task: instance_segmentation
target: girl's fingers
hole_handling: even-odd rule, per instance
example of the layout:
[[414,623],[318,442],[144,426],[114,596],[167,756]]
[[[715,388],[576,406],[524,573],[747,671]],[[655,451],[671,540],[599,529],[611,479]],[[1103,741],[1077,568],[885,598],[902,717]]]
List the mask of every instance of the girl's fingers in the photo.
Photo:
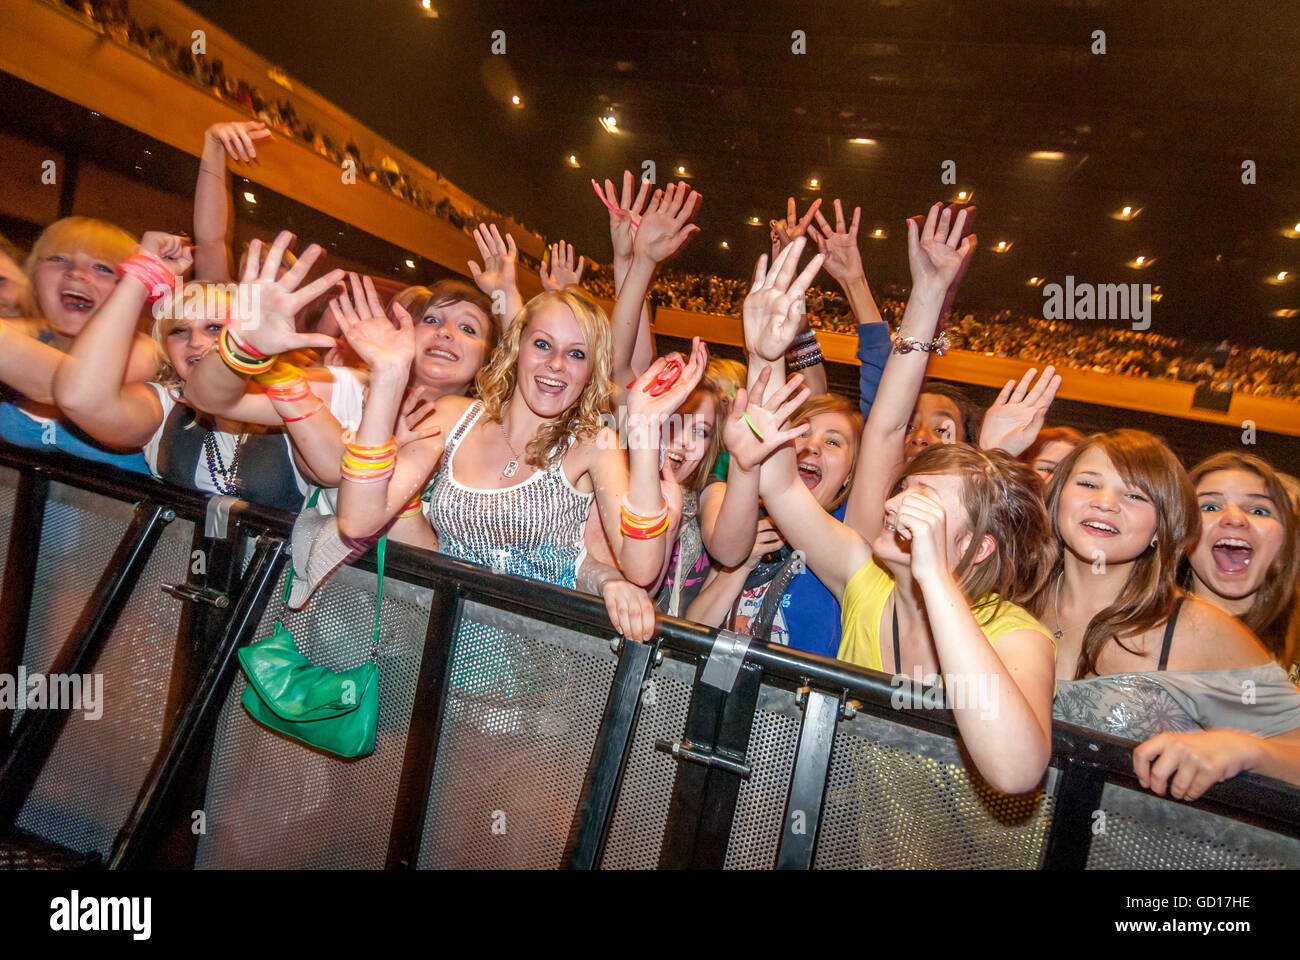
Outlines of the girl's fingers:
[[324,250],[317,244],[311,244],[294,265],[285,272],[278,282],[281,287],[291,292],[302,282]]
[[256,238],[250,241],[246,254],[244,270],[240,278],[242,283],[250,283],[257,279],[259,272],[259,260],[262,247],[261,241]]
[[[778,407],[774,412],[774,418],[778,424],[783,424],[789,421],[794,413],[810,396],[811,392],[808,387],[804,387]],[[803,431],[797,430],[792,430],[796,436]]]
[[835,228],[837,233],[845,233],[845,223],[842,205],[840,198],[836,198],[833,203],[835,218]]
[[825,254],[818,253],[809,263],[797,278],[793,287],[788,289],[789,294],[801,297],[808,288],[825,261]]
[[291,232],[284,230],[278,234],[261,267],[260,279],[270,282],[274,282],[284,254],[294,238]]
[[329,301],[328,308],[331,316],[339,327],[346,337],[350,330],[352,321],[347,317],[341,309],[337,298]]
[[849,236],[855,238],[859,228],[861,211],[861,207],[855,207],[851,223],[849,229]]
[[316,298],[337,284],[343,279],[344,271],[340,269],[335,269],[293,294],[293,300],[295,311]]
[[[795,373],[769,397],[763,405],[769,410],[774,410],[779,406],[784,403],[786,399],[803,385],[804,381],[803,374]],[[767,367],[764,372],[769,372],[771,368]]]
[[953,226],[947,240],[947,244],[954,249],[960,245],[969,214],[967,209],[963,208],[957,215],[953,223]]
[[479,250],[485,265],[490,257],[490,253],[487,245],[483,237],[480,232],[483,228],[481,224],[473,231],[472,235]]
[[767,254],[761,254],[756,264],[755,271],[751,284],[751,292],[762,286],[766,277],[768,258]]
[[1016,385],[1015,379],[1007,381],[994,402],[993,407],[1002,406],[1008,404],[1011,394]]
[[398,328],[403,331],[413,332],[414,323],[411,314],[403,307],[395,302],[392,306],[394,315],[397,320]]
[[384,315],[383,305],[378,295],[372,279],[368,274],[363,279],[363,284],[367,300],[368,307],[372,316],[380,316]]
[[798,260],[807,241],[805,237],[801,235],[794,239],[783,253],[785,258],[781,265],[780,269],[771,285],[779,291],[785,291],[789,289],[791,280],[798,266]]
[[924,242],[935,238],[941,217],[942,204],[936,202],[931,208],[924,221],[924,226],[920,240]]

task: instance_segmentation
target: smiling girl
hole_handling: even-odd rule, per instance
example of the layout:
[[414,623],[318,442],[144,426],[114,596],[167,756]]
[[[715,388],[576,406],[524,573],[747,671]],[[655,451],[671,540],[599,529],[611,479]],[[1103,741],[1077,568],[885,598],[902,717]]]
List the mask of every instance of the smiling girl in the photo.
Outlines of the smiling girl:
[[[8,320],[3,324],[8,337],[0,367],[0,380],[18,393],[0,404],[0,436],[19,445],[37,448],[52,446],[84,458],[144,473],[145,465],[139,454],[129,454],[106,448],[88,437],[53,406],[53,374],[93,314],[103,305],[118,284],[117,266],[130,255],[135,242],[129,234],[110,223],[83,217],[68,217],[51,224],[40,234],[27,259],[25,271],[31,285],[32,301],[39,315],[33,318]],[[157,364],[157,348],[150,338],[136,331],[138,315],[132,317],[131,335],[126,339],[128,356],[121,370],[122,383],[139,383],[151,379]]]

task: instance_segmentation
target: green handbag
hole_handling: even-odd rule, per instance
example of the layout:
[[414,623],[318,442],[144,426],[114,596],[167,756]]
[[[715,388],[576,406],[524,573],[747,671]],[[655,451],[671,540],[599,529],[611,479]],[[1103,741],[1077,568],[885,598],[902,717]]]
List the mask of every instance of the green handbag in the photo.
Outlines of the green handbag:
[[[292,635],[278,619],[271,637],[240,649],[237,655],[248,681],[240,701],[255,721],[308,745],[347,758],[365,757],[374,751],[378,718],[378,669],[375,660],[378,650],[386,535],[377,543],[378,579],[371,659],[359,667],[338,673],[314,664],[299,652]],[[294,576],[291,564],[282,599],[287,603]]]

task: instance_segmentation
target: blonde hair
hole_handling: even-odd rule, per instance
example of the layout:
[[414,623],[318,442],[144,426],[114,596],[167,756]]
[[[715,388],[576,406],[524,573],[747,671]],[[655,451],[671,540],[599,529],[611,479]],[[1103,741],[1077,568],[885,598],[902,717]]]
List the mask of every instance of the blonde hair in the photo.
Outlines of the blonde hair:
[[710,358],[706,370],[706,376],[712,379],[717,385],[729,402],[734,401],[737,389],[744,386],[747,381],[747,370],[744,364],[739,361],[727,358]]
[[[153,381],[176,392],[182,391],[185,382],[171,362],[165,344],[166,338],[178,324],[177,311],[183,310],[185,304],[193,302],[190,291],[196,288],[204,290],[202,302],[206,305],[215,294],[226,295],[226,284],[202,281],[189,281],[184,284],[181,303],[155,314],[151,334],[157,353],[157,366]],[[186,314],[185,319],[193,322],[214,321],[225,322],[226,316],[209,316],[205,313],[202,317],[190,317]],[[171,304],[170,295],[164,295],[165,302]]]
[[112,223],[88,217],[73,216],[60,219],[45,228],[34,243],[24,265],[24,272],[30,282],[32,305],[40,317],[44,317],[35,285],[35,274],[40,264],[54,254],[62,251],[75,250],[82,251],[93,258],[109,262],[115,267],[130,256],[137,240],[126,231]]
[[508,336],[499,343],[490,360],[478,372],[475,383],[477,392],[490,419],[500,424],[504,405],[514,396],[517,383],[517,370],[521,339],[526,328],[540,310],[550,304],[569,309],[583,332],[590,375],[578,399],[557,418],[543,423],[526,449],[528,463],[543,470],[557,464],[568,450],[567,438],[584,439],[594,436],[602,424],[602,417],[611,414],[614,389],[612,378],[612,344],[609,321],[601,307],[581,289],[571,285],[560,291],[545,291],[529,301],[515,319]]

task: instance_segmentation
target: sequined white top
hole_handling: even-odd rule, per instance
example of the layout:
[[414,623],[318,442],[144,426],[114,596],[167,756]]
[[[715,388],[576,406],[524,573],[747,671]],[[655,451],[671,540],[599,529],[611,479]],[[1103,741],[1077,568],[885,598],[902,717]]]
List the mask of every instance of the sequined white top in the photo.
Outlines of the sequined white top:
[[505,573],[539,580],[571,588],[575,586],[577,571],[585,555],[584,529],[594,494],[578,491],[565,475],[562,459],[550,468],[538,471],[521,483],[498,490],[467,487],[454,478],[454,457],[458,446],[484,412],[481,402],[474,402],[457,423],[448,438],[427,513],[438,536],[440,552]]

